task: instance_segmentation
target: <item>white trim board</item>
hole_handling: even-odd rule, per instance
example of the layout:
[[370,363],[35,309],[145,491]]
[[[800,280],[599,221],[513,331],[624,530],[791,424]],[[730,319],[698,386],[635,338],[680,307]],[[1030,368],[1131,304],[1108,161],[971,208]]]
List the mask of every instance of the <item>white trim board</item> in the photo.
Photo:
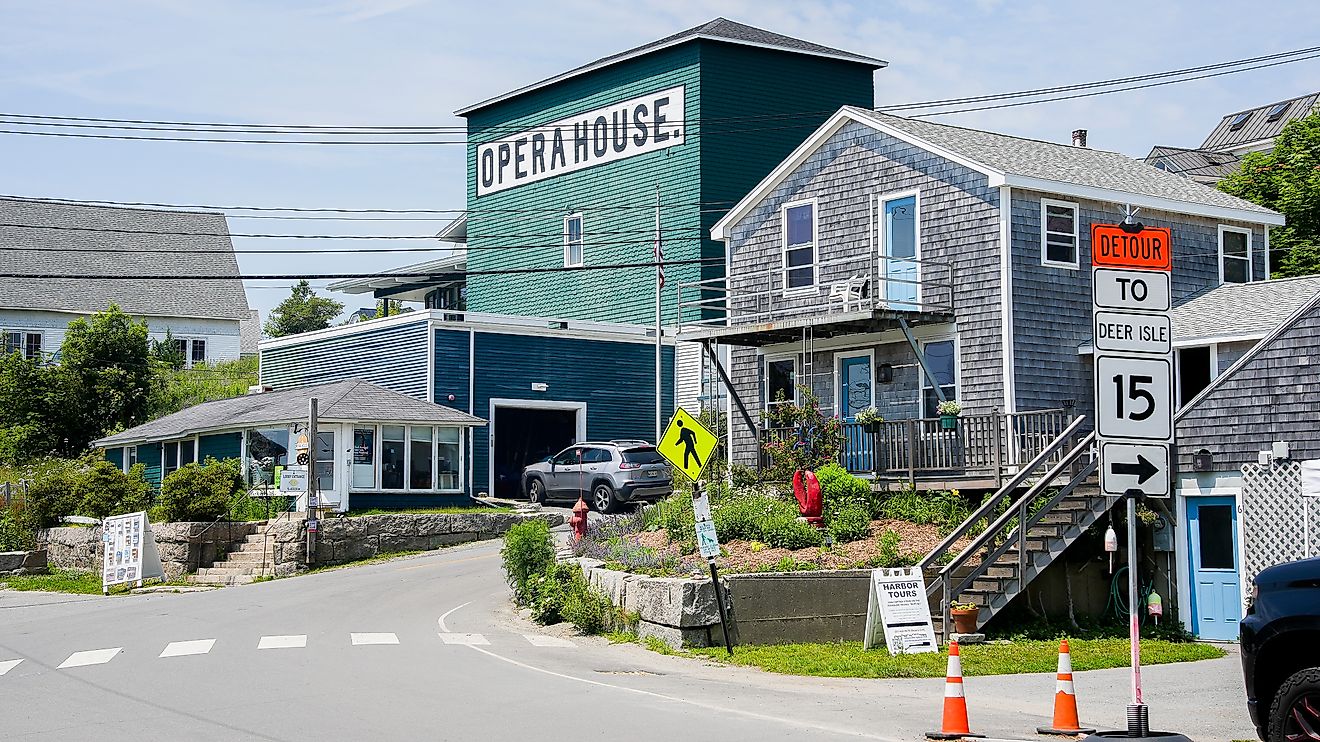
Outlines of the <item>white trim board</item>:
[[[587,402],[534,399],[502,398],[490,398],[489,403],[489,421],[487,445],[488,461],[488,473],[487,492],[493,494],[495,477],[494,469],[496,426],[496,407],[550,410],[570,410],[576,412],[576,439],[573,443],[584,443],[587,439]],[[470,487],[475,490],[475,483],[470,482]]]

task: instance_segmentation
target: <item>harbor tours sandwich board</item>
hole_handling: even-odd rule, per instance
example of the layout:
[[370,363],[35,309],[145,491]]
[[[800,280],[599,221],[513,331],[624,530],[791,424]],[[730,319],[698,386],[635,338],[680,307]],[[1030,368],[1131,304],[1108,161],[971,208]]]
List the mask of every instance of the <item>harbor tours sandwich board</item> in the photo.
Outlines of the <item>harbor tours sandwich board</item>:
[[938,648],[922,572],[918,566],[912,568],[876,569],[871,572],[867,616],[864,638],[864,649],[871,649],[877,646],[878,637],[882,628],[885,644],[891,655],[937,652]]
[[145,579],[163,577],[163,568],[146,512],[138,512],[107,517],[102,523],[104,552],[103,565],[103,592],[107,593],[112,585],[134,583],[140,587]]

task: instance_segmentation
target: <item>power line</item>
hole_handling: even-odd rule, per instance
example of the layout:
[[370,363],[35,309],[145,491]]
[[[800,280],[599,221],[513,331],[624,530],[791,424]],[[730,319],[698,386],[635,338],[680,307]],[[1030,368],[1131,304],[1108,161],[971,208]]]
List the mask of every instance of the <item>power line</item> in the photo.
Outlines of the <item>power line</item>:
[[[260,238],[269,239],[365,240],[417,240],[438,241],[436,235],[340,235],[318,234],[265,233],[198,232],[163,230],[149,230],[103,227],[90,227],[59,225],[39,225],[15,223],[0,223],[0,228],[14,228],[159,236]],[[564,238],[564,232],[547,233],[514,234],[467,236],[467,240],[494,239]],[[585,234],[613,236],[625,235],[654,236],[654,229],[627,230],[591,232]],[[704,231],[700,226],[688,227],[675,227],[662,231],[662,235],[680,232]],[[430,247],[426,250],[451,249],[442,247]],[[212,250],[206,252],[229,252],[229,250]],[[615,244],[608,242],[594,242],[591,244]]]
[[[359,247],[338,249],[328,248],[284,249],[231,249],[111,248],[36,248],[0,245],[0,253],[9,251],[58,254],[68,253],[157,254],[187,255],[228,254],[293,255],[328,254],[369,254],[435,252],[456,249],[449,247],[439,246],[378,248]],[[540,245],[469,245],[456,250],[462,251],[563,250],[564,243],[557,242]],[[654,240],[588,240],[584,243],[586,247],[630,245],[654,247]],[[667,238],[668,244],[700,241],[710,238],[699,236]]]
[[[470,134],[468,125],[330,125],[179,121],[140,119],[67,116],[15,113],[0,113],[0,118],[36,120],[0,122],[28,126],[71,126],[131,130],[305,135],[310,134],[443,135]],[[1026,90],[895,104],[876,109],[888,111],[943,107],[1112,86],[1242,66],[1318,52],[1320,47],[1309,47],[1265,55],[1147,74]],[[787,118],[826,115],[834,111],[820,111],[721,117],[670,119],[665,124],[690,126],[698,124],[781,120]],[[550,129],[545,125],[525,127],[516,123],[482,127],[477,134],[531,132]]]
[[[510,213],[514,214],[531,213],[567,213],[574,210],[587,209],[594,210],[627,210],[638,209],[653,210],[657,207],[654,201],[644,204],[575,204],[564,207],[538,207],[461,209],[439,209],[329,208],[250,206],[225,206],[152,202],[70,199],[47,197],[34,197],[0,194],[0,199],[8,199],[90,207],[105,206],[155,207],[184,210],[198,209],[220,211],[272,211],[306,213],[405,214],[425,213],[462,215],[477,212],[485,214]],[[733,205],[733,200],[671,203],[661,203],[661,209],[685,208],[694,206]]]
[[[115,275],[76,273],[0,273],[0,278],[46,280],[64,279],[77,280],[237,280],[333,280],[372,278],[435,278],[440,273],[393,272],[385,273],[370,273],[314,274],[272,274],[231,276],[211,275],[159,274]],[[515,268],[469,271],[463,271],[466,276],[531,274],[548,274],[668,266],[724,263],[724,257],[607,264],[600,265],[532,268]]]

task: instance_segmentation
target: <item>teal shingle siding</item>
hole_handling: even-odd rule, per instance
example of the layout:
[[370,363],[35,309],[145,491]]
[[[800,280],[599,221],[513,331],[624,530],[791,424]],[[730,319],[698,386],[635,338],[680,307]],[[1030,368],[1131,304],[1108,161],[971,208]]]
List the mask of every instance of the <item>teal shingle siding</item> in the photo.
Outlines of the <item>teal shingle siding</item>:
[[[694,41],[628,60],[469,113],[468,184],[468,270],[563,266],[563,220],[570,212],[583,214],[584,262],[589,265],[650,261],[652,254],[658,186],[665,260],[714,259],[707,265],[676,265],[666,268],[665,323],[675,321],[677,283],[723,275],[723,245],[706,238],[724,209],[702,206],[705,201],[727,207],[742,197],[818,125],[842,105],[873,105],[872,70],[866,65],[717,42]],[[530,127],[680,84],[685,86],[685,143],[483,196],[476,196],[476,145]],[[468,309],[476,311],[650,324],[654,321],[655,283],[653,268],[490,276],[468,276]],[[782,118],[767,124],[713,122],[717,118],[761,116],[782,117],[793,116],[787,125]]]
[[123,465],[123,453],[124,449],[121,446],[104,450],[105,459],[116,466],[122,469]]
[[[489,418],[491,398],[587,402],[587,438],[597,440],[628,438],[652,440],[655,436],[654,345],[569,338],[522,336],[479,332],[476,336],[476,415]],[[474,492],[490,491],[489,464],[490,428],[474,428]],[[667,346],[662,349],[662,415],[666,420],[673,412],[673,347]],[[531,391],[532,382],[548,383],[548,391],[544,393]]]
[[[469,369],[470,333],[466,331],[444,330],[436,330],[434,345],[434,369],[433,402],[465,412],[469,412]],[[455,397],[452,402],[448,398],[451,393]]]
[[144,473],[146,480],[158,489],[161,483],[161,448],[158,442],[142,444],[137,446],[137,461],[145,467]]
[[242,435],[239,431],[212,435],[204,435],[199,437],[198,448],[198,462],[203,462],[209,457],[219,460],[242,457]]

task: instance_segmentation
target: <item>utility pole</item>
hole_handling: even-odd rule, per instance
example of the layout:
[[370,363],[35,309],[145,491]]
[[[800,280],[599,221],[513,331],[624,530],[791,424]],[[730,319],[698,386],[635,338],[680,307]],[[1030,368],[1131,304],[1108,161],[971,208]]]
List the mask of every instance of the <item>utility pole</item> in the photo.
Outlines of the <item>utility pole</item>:
[[656,263],[655,314],[655,334],[656,338],[655,361],[655,444],[659,445],[663,433],[662,406],[662,341],[663,335],[661,311],[662,307],[661,296],[665,279],[663,268],[663,257],[660,226],[660,186],[656,185],[655,227],[655,240],[654,259]]
[[319,527],[317,515],[319,503],[316,470],[318,407],[318,399],[314,397],[309,400],[307,475],[306,561],[310,566],[315,560],[316,543]]

